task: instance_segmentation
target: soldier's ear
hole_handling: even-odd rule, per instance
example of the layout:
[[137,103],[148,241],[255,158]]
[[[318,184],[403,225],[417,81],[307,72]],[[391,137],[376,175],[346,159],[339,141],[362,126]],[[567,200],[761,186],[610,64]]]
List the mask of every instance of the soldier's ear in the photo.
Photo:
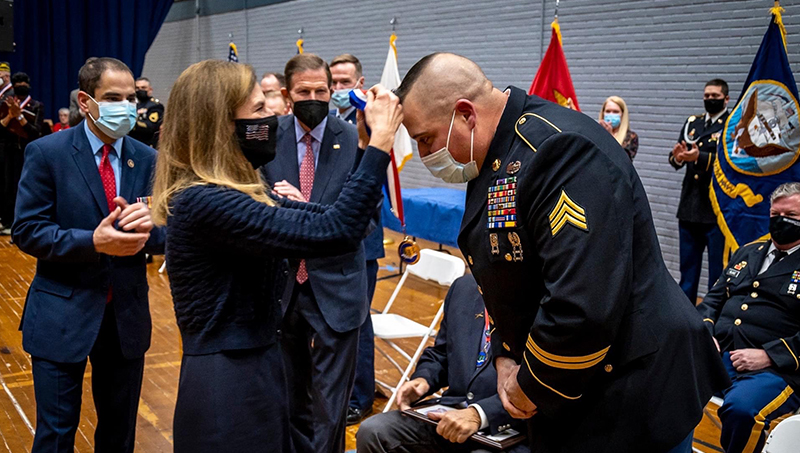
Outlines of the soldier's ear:
[[476,122],[476,109],[475,104],[471,101],[467,99],[459,99],[456,103],[455,108],[456,116],[462,116],[467,122],[470,129],[474,129]]

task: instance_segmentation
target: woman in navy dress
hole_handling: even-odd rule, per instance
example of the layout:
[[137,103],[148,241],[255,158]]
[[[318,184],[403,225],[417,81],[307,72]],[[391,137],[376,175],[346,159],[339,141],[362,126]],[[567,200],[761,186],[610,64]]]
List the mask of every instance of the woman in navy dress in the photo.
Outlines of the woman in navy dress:
[[336,203],[326,206],[272,198],[256,169],[274,158],[277,120],[264,106],[264,98],[250,66],[220,61],[202,61],[184,71],[173,86],[163,125],[155,177],[153,216],[156,223],[167,227],[166,259],[176,316],[184,345],[174,423],[174,452],[291,452],[285,377],[278,340],[281,315],[280,299],[287,273],[286,258],[306,258],[341,254],[355,249],[363,237],[380,197],[394,135],[402,119],[402,108],[393,93],[379,87],[371,89],[365,118],[373,133],[360,163],[344,187]]

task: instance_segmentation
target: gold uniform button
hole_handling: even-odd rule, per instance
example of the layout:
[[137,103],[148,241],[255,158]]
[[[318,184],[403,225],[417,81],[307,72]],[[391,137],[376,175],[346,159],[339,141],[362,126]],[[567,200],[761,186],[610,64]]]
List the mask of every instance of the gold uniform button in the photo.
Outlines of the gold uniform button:
[[475,264],[473,263],[473,259],[470,254],[468,257],[468,261],[470,265],[471,265]]
[[741,310],[744,311],[748,310],[749,306],[746,304],[742,304],[741,306]]
[[492,167],[493,171],[498,171],[501,166],[502,163],[500,159],[497,159],[493,162]]
[[734,324],[734,325],[738,326],[742,323],[741,319],[737,319],[739,318],[735,319]]
[[478,289],[479,292],[482,296],[483,294],[483,292],[481,287],[479,284]]
[[512,259],[513,259],[511,254],[510,253],[506,253],[504,257],[506,261],[512,261]]
[[699,180],[699,175],[697,174],[695,174],[694,177],[695,180]]
[[751,294],[751,298],[755,298],[754,299],[758,297],[758,293],[756,292],[752,292]]
[[729,276],[727,279],[727,282],[730,282],[731,280],[731,279]]
[[510,351],[510,348],[507,343],[503,342],[502,345],[505,350]]
[[698,145],[698,147],[702,147],[703,146],[703,142],[699,142]]
[[609,373],[613,370],[613,366],[610,364],[606,364],[604,367],[604,371],[608,373]]
[[752,286],[754,287],[752,288],[757,288],[761,285],[760,284],[758,281],[754,281]]

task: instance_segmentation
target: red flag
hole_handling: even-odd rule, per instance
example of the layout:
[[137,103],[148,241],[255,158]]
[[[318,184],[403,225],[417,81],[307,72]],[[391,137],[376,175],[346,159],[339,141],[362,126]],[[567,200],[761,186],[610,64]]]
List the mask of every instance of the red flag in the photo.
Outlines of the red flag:
[[530,88],[529,94],[534,94],[545,99],[576,110],[580,110],[562,46],[560,28],[557,19],[551,23],[552,33],[550,43]]

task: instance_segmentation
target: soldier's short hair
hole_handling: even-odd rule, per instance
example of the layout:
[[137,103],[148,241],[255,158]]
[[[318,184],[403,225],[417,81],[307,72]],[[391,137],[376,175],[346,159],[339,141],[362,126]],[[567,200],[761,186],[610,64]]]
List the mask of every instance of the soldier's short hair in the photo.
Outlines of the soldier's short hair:
[[773,191],[770,197],[770,202],[773,203],[777,199],[799,194],[800,194],[800,182],[789,182],[780,185]]
[[87,93],[93,97],[95,96],[95,91],[104,72],[108,70],[127,72],[133,77],[132,72],[126,64],[118,59],[107,57],[100,57],[86,63],[81,67],[79,74],[79,89]]
[[336,57],[331,61],[329,66],[332,67],[341,64],[350,63],[354,65],[356,70],[356,75],[355,73],[357,79],[362,76],[362,65],[357,57],[351,54],[343,54]]
[[329,88],[332,84],[332,77],[329,66],[322,58],[314,54],[306,53],[302,54],[299,54],[290,59],[285,66],[284,74],[286,79],[286,89],[291,90],[292,86],[293,76],[298,73],[315,70],[323,69],[326,74]]
[[707,82],[704,87],[713,86],[715,86],[720,87],[722,92],[724,96],[728,96],[729,90],[729,88],[727,82],[721,79],[717,78],[716,78]]

